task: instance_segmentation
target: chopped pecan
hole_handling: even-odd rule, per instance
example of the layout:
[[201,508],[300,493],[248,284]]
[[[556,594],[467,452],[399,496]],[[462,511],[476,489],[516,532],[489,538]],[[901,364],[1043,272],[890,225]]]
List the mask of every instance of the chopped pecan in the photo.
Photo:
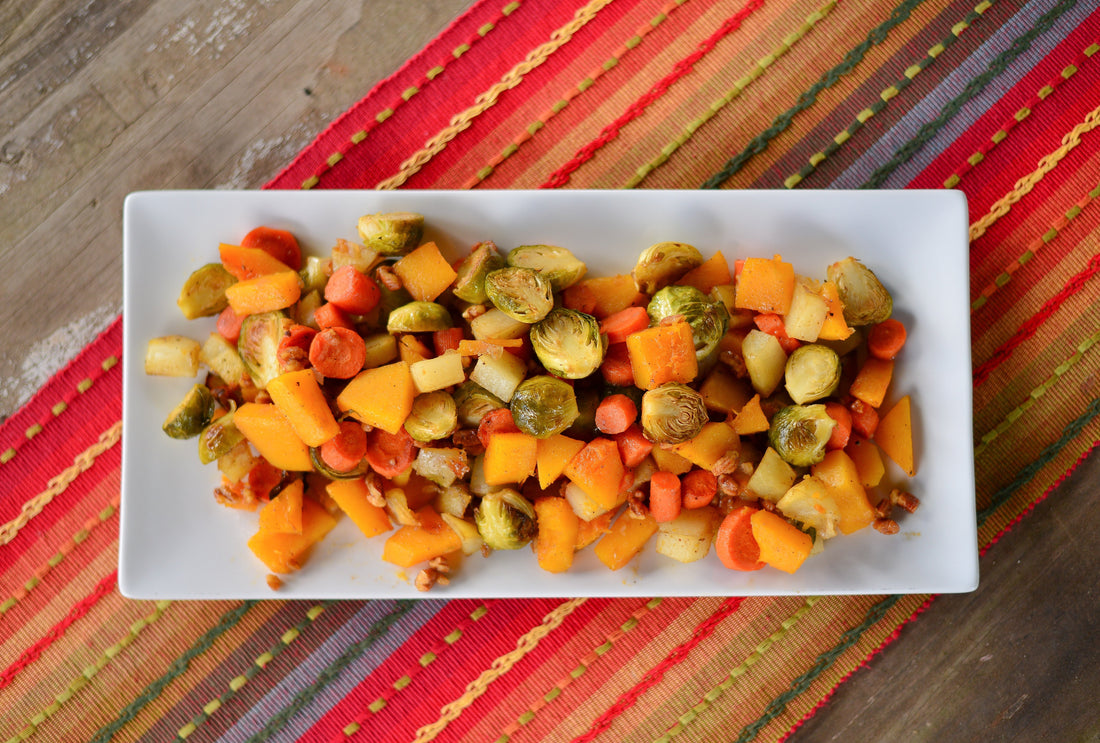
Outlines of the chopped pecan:
[[462,313],[463,319],[470,321],[486,313],[488,308],[483,304],[475,304],[466,308]]
[[915,496],[907,492],[896,489],[892,489],[888,497],[891,504],[897,506],[910,513],[915,512],[920,504],[920,500]]
[[892,504],[889,498],[884,498],[874,505],[873,511],[876,517],[882,519],[886,519],[890,517],[892,513]]
[[731,350],[722,350],[719,354],[719,361],[732,370],[737,377],[742,378],[748,377],[748,371],[742,354]]
[[367,491],[367,499],[370,504],[379,508],[385,508],[386,502],[382,486],[382,477],[372,470],[369,470],[364,478]]
[[278,590],[283,586],[283,582],[277,575],[271,574],[266,575],[266,582],[268,586],[271,590]]
[[873,528],[874,528],[881,533],[889,535],[896,534],[901,530],[898,524],[895,520],[888,518],[878,518],[873,523]]
[[744,490],[744,483],[736,475],[729,473],[724,473],[717,476],[719,493],[724,496],[731,498],[739,497]]
[[403,286],[401,279],[393,270],[391,266],[387,265],[381,265],[375,270],[375,275],[378,281],[387,289],[395,292],[401,290]]
[[485,452],[485,448],[477,435],[477,431],[473,429],[459,429],[453,434],[452,439],[455,446],[465,451],[469,456],[477,456]]
[[645,495],[641,490],[635,489],[628,495],[627,499],[628,513],[632,518],[643,519],[648,515],[649,511],[646,501]]
[[685,317],[681,314],[675,314],[664,317],[660,320],[659,325],[664,326],[674,325],[685,321]]
[[435,584],[448,585],[450,581],[448,576],[451,571],[451,567],[444,557],[437,557],[429,562],[429,567],[424,569],[419,572],[415,580],[415,586],[420,592],[425,592],[431,589]]

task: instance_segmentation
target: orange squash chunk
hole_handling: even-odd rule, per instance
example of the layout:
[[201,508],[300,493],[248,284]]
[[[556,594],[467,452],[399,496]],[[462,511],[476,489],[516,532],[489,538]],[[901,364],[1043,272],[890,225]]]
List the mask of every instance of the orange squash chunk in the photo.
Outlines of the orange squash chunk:
[[537,465],[538,439],[526,433],[494,433],[489,439],[484,458],[484,472],[486,483],[490,485],[501,485],[521,482],[535,472]]
[[760,560],[771,566],[788,573],[794,573],[809,555],[814,542],[809,535],[801,531],[778,515],[767,510],[759,510],[751,515],[752,534],[760,549]]
[[446,290],[457,277],[457,273],[443,256],[434,242],[429,242],[422,245],[400,259],[394,266],[394,271],[401,279],[404,287],[415,300],[432,301]]
[[321,506],[309,500],[302,500],[302,534],[258,532],[249,539],[247,547],[274,573],[289,573],[299,569],[304,562],[308,552],[316,544],[337,524],[336,519]]
[[585,442],[570,438],[561,434],[556,434],[545,439],[538,439],[537,444],[536,465],[540,488],[545,489],[561,476],[567,463],[585,446]]
[[567,307],[591,314],[600,319],[631,306],[644,297],[638,290],[632,278],[628,273],[614,276],[585,279],[563,291],[563,303]]
[[409,365],[403,360],[360,372],[337,397],[337,405],[340,410],[348,413],[359,421],[394,434],[402,427],[412,408],[416,392]]
[[849,455],[856,467],[859,474],[861,484],[865,487],[875,487],[880,483],[885,473],[885,468],[879,448],[870,440],[853,433],[844,451]]
[[621,460],[616,442],[608,438],[597,437],[585,445],[566,465],[563,473],[592,499],[605,509],[610,509],[619,503],[619,496],[622,486],[625,470]]
[[658,522],[649,514],[639,520],[625,510],[616,520],[607,534],[596,544],[595,553],[600,561],[611,570],[619,570],[638,554],[648,540],[658,529]]
[[239,281],[226,289],[226,294],[229,304],[238,315],[248,315],[288,308],[300,299],[301,285],[297,271],[283,271],[282,272],[267,274],[243,281]]
[[301,480],[295,480],[290,483],[261,509],[259,519],[259,528],[260,532],[275,533],[303,534],[303,486]]
[[793,266],[777,256],[773,259],[755,258],[746,258],[736,283],[735,306],[740,309],[747,309],[765,313],[786,314],[789,310],[794,291],[795,277]]
[[367,485],[363,479],[332,480],[326,487],[326,492],[349,517],[366,537],[370,538],[391,530],[392,525],[385,509],[370,503]]
[[274,403],[283,413],[302,441],[309,446],[317,447],[339,434],[339,427],[312,370],[304,369],[282,374],[269,382],[266,388]]
[[866,361],[853,381],[849,390],[850,394],[870,406],[876,408],[881,406],[887,390],[891,381],[894,364],[893,360],[882,360],[870,356]]
[[813,476],[827,487],[838,508],[840,516],[838,527],[843,534],[850,534],[872,524],[875,516],[860,479],[859,471],[850,457],[842,450],[833,450],[826,453],[822,461],[812,466],[811,471]]
[[239,280],[245,280],[264,275],[289,271],[293,270],[284,263],[262,249],[245,247],[222,243],[219,247],[219,253],[222,264],[225,269]]
[[911,405],[909,396],[905,396],[887,413],[881,419],[875,434],[875,439],[881,449],[910,476],[914,476],[916,472],[913,448],[913,441],[911,415]]
[[285,415],[274,404],[260,403],[244,403],[235,412],[233,416],[234,423],[244,436],[269,463],[279,469],[291,471],[312,471],[313,467],[308,447],[299,437]]
[[567,571],[572,565],[579,528],[580,521],[565,498],[545,496],[534,499],[534,505],[538,526],[538,533],[533,545],[539,566],[548,572],[559,573]]
[[760,401],[760,395],[756,394],[744,405],[733,420],[732,426],[734,431],[740,435],[747,435],[767,431],[769,427],[769,423],[762,409]]
[[627,337],[626,344],[634,377],[635,385],[649,391],[669,382],[691,383],[698,374],[698,365],[691,327],[685,321],[671,324],[653,327],[634,333]]
[[693,286],[705,294],[709,293],[714,286],[730,284],[732,279],[728,263],[721,251],[718,251],[703,263],[689,271],[676,283],[680,285]]
[[383,550],[382,560],[406,568],[459,550],[462,546],[462,539],[429,505],[416,510],[419,526],[403,526],[386,540]]

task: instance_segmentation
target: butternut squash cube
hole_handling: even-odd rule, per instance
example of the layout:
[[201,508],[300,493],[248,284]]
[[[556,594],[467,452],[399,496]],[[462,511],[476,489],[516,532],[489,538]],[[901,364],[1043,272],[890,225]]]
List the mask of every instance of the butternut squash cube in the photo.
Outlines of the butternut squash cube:
[[770,425],[763,411],[760,400],[760,395],[756,394],[738,411],[732,423],[733,430],[740,435],[749,435],[767,431]]
[[432,301],[446,290],[457,277],[457,273],[443,256],[434,242],[427,242],[401,258],[394,266],[394,271],[400,278],[404,287],[415,300]]
[[885,473],[885,466],[879,449],[874,442],[853,433],[848,444],[844,449],[855,465],[859,474],[860,483],[865,487],[875,487],[880,483]]
[[691,383],[698,374],[698,365],[691,327],[685,321],[671,324],[653,327],[634,333],[627,337],[626,343],[636,386],[649,391],[669,382]]
[[737,279],[735,304],[737,308],[784,315],[789,311],[794,292],[795,282],[795,274],[792,265],[776,256],[772,259],[751,257],[745,259],[743,267]]
[[301,294],[301,285],[298,273],[294,271],[283,271],[277,273],[267,274],[243,281],[239,281],[226,289],[225,293],[230,305],[238,315],[246,315],[284,309],[297,302]]
[[754,538],[760,548],[760,560],[771,566],[788,573],[795,573],[812,551],[813,543],[811,537],[794,526],[775,513],[763,509],[752,514],[750,521]]
[[537,451],[538,439],[526,433],[496,433],[490,437],[485,451],[484,470],[485,482],[490,485],[501,485],[521,482],[534,473],[537,465]]
[[705,423],[700,433],[693,438],[674,447],[676,452],[692,463],[709,471],[719,459],[731,452],[740,453],[740,438],[730,425],[723,421]]
[[841,533],[850,534],[872,524],[875,516],[860,479],[859,473],[854,462],[844,451],[839,449],[827,452],[823,460],[811,467],[813,477],[824,484],[830,492],[839,510],[840,517],[838,527]]
[[644,545],[658,531],[658,524],[650,513],[640,519],[631,515],[628,511],[623,511],[615,521],[608,534],[602,537],[596,546],[595,553],[598,559],[611,570],[619,570],[638,554]]
[[383,548],[382,560],[406,568],[458,551],[464,546],[461,537],[429,506],[424,506],[416,511],[419,526],[403,526],[387,539]]
[[234,424],[264,459],[276,468],[291,471],[312,471],[313,467],[308,447],[299,437],[285,415],[274,404],[260,403],[244,403],[234,413],[233,418]]
[[370,538],[391,530],[392,526],[385,508],[373,505],[369,500],[368,488],[364,480],[360,479],[334,480],[326,485],[326,492],[340,508],[356,525],[366,537]]
[[905,396],[887,413],[881,419],[875,434],[875,439],[882,450],[911,477],[917,474],[914,457],[910,397]]
[[563,473],[597,503],[608,510],[618,504],[623,485],[624,475],[626,471],[622,463],[616,442],[608,438],[597,437],[585,445],[566,465]]
[[402,361],[360,372],[337,397],[337,405],[340,410],[346,412],[361,422],[383,429],[389,433],[396,434],[403,425],[412,408],[416,390],[408,364]]
[[284,414],[299,437],[307,446],[317,447],[339,434],[339,427],[313,372],[309,368],[285,373],[271,380],[266,388],[276,406]]
[[289,573],[298,570],[304,562],[309,550],[328,534],[337,523],[336,519],[322,507],[308,499],[302,501],[302,534],[268,532],[260,530],[248,540],[248,547],[273,573]]
[[567,463],[585,446],[585,442],[559,434],[537,440],[537,449],[536,464],[540,488],[546,489],[561,476]]
[[572,566],[580,520],[564,498],[544,496],[535,499],[534,504],[538,527],[538,533],[533,545],[539,566],[548,572],[559,573],[567,571]]

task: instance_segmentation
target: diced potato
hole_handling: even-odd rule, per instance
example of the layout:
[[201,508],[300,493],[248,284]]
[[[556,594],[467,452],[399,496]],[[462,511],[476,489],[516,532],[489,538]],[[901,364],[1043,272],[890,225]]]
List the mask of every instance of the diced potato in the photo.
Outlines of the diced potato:
[[475,340],[504,340],[520,338],[527,334],[530,329],[530,325],[515,319],[506,314],[498,308],[493,307],[484,313],[474,318],[470,322],[471,332]]
[[812,342],[817,340],[828,313],[828,304],[825,299],[808,285],[806,280],[801,280],[796,283],[790,309],[784,317],[785,329],[788,336],[801,341]]
[[516,389],[526,376],[527,367],[522,360],[512,353],[504,353],[499,357],[481,356],[470,373],[469,378],[499,398],[506,403],[510,401]]
[[217,458],[217,466],[222,475],[232,482],[239,482],[245,478],[258,460],[253,454],[250,445],[246,440],[242,440],[228,452]]
[[384,494],[386,509],[394,523],[405,526],[419,526],[419,519],[416,513],[409,507],[405,491],[401,488],[389,488]]
[[201,348],[199,360],[224,381],[231,385],[238,385],[245,373],[244,364],[235,346],[231,344],[219,333],[213,332]]
[[475,524],[469,520],[455,516],[450,513],[440,513],[442,520],[460,537],[462,544],[461,549],[464,555],[472,555],[481,551],[483,540]]
[[763,456],[746,485],[746,490],[750,493],[767,500],[774,502],[778,501],[791,487],[795,482],[796,474],[789,464],[782,459],[775,450],[770,447],[765,451]]
[[570,481],[566,481],[562,488],[562,494],[569,503],[575,514],[583,521],[591,521],[607,512],[608,508],[591,497],[579,486]]
[[700,509],[682,510],[677,519],[659,524],[655,547],[657,552],[680,562],[689,563],[702,559],[708,554],[718,526],[722,519],[721,515],[715,508],[708,506]]
[[364,336],[366,355],[364,368],[369,369],[379,367],[397,361],[398,355],[397,340],[395,336],[385,332]]
[[200,344],[193,339],[176,335],[172,335],[151,339],[147,345],[144,368],[146,374],[152,375],[182,377],[194,377],[198,374],[201,350]]
[[828,539],[837,535],[841,516],[839,508],[832,494],[825,484],[813,477],[805,477],[788,490],[776,504],[779,511],[789,519],[799,522],[805,527],[813,527],[821,537]]
[[462,365],[462,358],[457,352],[447,352],[442,355],[411,364],[410,369],[417,391],[421,394],[442,389],[465,382],[465,371]]
[[787,355],[776,338],[769,334],[753,329],[746,336],[742,344],[742,352],[747,370],[754,389],[765,397],[771,395],[783,379],[787,359]]

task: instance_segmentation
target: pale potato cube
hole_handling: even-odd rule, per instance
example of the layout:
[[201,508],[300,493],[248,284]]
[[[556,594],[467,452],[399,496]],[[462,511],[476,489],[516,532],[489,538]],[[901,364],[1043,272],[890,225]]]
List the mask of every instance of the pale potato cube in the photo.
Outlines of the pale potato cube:
[[746,484],[746,491],[759,497],[772,502],[778,501],[793,485],[797,477],[795,472],[791,466],[779,456],[773,448],[768,447],[759,463],[754,470],[752,475]]
[[571,481],[566,481],[561,490],[562,494],[568,502],[574,512],[581,520],[590,521],[605,513],[608,509],[598,503],[593,499],[581,488]]
[[215,374],[230,385],[239,385],[246,370],[236,346],[230,343],[219,333],[213,332],[201,348],[199,360]]
[[144,363],[145,373],[150,375],[184,377],[194,377],[198,374],[201,349],[201,345],[193,339],[176,335],[153,338],[148,343]]
[[469,376],[470,380],[478,384],[499,398],[506,403],[510,401],[516,389],[526,376],[526,364],[514,354],[506,352],[495,358],[487,355],[480,356]]
[[680,562],[688,563],[700,560],[708,554],[722,516],[716,509],[710,506],[698,509],[684,509],[676,519],[659,524],[655,547],[657,552]]
[[823,296],[816,292],[803,281],[796,283],[790,308],[784,319],[786,334],[792,338],[807,342],[813,342],[817,340],[828,313],[828,305]]
[[470,321],[471,333],[476,340],[503,340],[520,338],[529,332],[531,325],[517,320],[494,307]]
[[437,357],[416,362],[410,365],[410,370],[417,392],[421,394],[460,384],[466,380],[465,373],[462,363],[462,358],[457,352],[449,351]]
[[783,379],[787,359],[787,355],[776,338],[772,335],[754,329],[747,334],[742,345],[742,351],[746,368],[754,388],[763,398],[771,395]]

